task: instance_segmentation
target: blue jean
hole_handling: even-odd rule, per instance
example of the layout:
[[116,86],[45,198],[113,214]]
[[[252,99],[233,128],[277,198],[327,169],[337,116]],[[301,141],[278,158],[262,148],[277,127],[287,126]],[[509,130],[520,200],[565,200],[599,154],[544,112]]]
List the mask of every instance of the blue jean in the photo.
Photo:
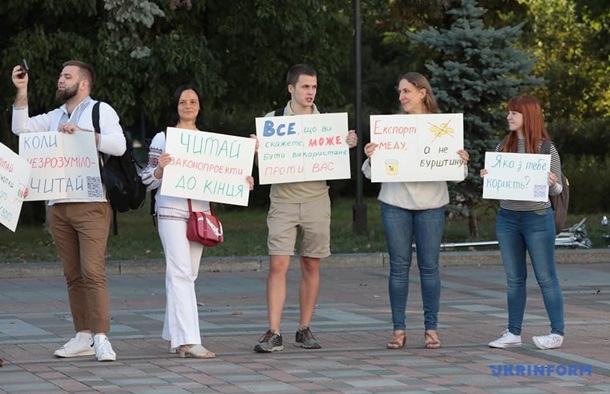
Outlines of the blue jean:
[[445,218],[445,207],[423,210],[408,210],[381,202],[381,215],[390,259],[389,294],[394,330],[406,330],[406,308],[409,285],[409,275],[412,259],[412,241],[415,239],[418,266],[420,274],[421,289],[424,314],[424,324],[426,330],[436,330],[440,299],[441,282],[439,268],[439,256]]
[[554,258],[555,228],[552,207],[542,211],[514,211],[500,208],[497,215],[496,230],[507,280],[508,326],[508,330],[515,335],[520,335],[522,327],[527,295],[526,284],[527,274],[526,251],[529,253],[534,273],[542,294],[543,300],[551,325],[551,333],[564,335],[564,317],[562,292],[557,277]]

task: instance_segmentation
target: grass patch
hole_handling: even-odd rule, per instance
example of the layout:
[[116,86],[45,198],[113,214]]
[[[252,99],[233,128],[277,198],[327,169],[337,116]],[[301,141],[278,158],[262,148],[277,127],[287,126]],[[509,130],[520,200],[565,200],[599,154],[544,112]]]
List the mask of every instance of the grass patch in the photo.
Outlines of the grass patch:
[[[225,242],[218,247],[205,249],[204,256],[263,256],[267,254],[266,240],[267,236],[266,218],[267,209],[224,207],[217,203],[214,210],[222,220],[225,232]],[[373,198],[366,199],[368,234],[356,234],[353,230],[353,206],[356,200],[349,198],[342,198],[334,202],[332,209],[331,234],[331,249],[333,253],[363,253],[386,252],[386,245],[380,215],[379,202]],[[149,213],[147,203],[143,208],[118,215],[118,235],[110,235],[108,245],[107,256],[108,260],[159,259],[163,258],[163,252],[156,228]],[[15,234],[2,226],[0,230],[0,262],[47,262],[58,261],[54,244],[50,235],[42,225],[34,226],[19,226]],[[477,239],[469,237],[467,218],[448,219],[445,224],[443,242],[489,241],[495,239],[495,210],[491,204],[480,208],[478,220],[480,235]],[[589,215],[587,227],[593,246],[599,248],[606,247],[602,237],[605,230],[600,224],[601,214]],[[567,223],[572,224],[582,219],[583,215],[569,215]]]

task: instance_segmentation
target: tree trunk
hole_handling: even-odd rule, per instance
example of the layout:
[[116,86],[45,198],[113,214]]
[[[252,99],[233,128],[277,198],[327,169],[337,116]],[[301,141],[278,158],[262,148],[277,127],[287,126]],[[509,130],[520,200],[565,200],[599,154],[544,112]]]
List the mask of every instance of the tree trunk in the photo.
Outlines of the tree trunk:
[[468,218],[470,237],[477,238],[479,237],[479,231],[477,219],[476,215],[476,211],[474,207],[469,206],[468,209]]

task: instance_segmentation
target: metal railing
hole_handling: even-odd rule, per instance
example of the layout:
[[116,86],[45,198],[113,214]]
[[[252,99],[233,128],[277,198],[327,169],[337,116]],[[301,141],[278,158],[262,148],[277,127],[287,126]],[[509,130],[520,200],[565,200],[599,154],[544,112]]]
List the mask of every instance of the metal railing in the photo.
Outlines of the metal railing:
[[[585,248],[586,249],[591,248],[591,244],[586,227],[586,217],[579,222],[570,227],[566,228],[556,236],[555,243],[555,247]],[[496,240],[494,241],[480,241],[456,243],[441,243],[441,250],[465,247],[474,247],[497,246],[499,242]]]

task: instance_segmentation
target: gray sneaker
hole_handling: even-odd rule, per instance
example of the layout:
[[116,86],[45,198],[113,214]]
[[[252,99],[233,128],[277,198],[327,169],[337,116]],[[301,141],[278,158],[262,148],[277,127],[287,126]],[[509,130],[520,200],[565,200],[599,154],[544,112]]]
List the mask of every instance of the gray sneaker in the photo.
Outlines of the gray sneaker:
[[321,345],[318,343],[313,334],[308,326],[306,326],[301,328],[296,332],[295,337],[295,342],[303,348],[308,349],[320,349]]
[[258,353],[269,353],[277,351],[280,351],[284,349],[283,344],[282,337],[280,333],[278,333],[271,329],[269,329],[258,341],[259,343],[254,347],[254,351]]

